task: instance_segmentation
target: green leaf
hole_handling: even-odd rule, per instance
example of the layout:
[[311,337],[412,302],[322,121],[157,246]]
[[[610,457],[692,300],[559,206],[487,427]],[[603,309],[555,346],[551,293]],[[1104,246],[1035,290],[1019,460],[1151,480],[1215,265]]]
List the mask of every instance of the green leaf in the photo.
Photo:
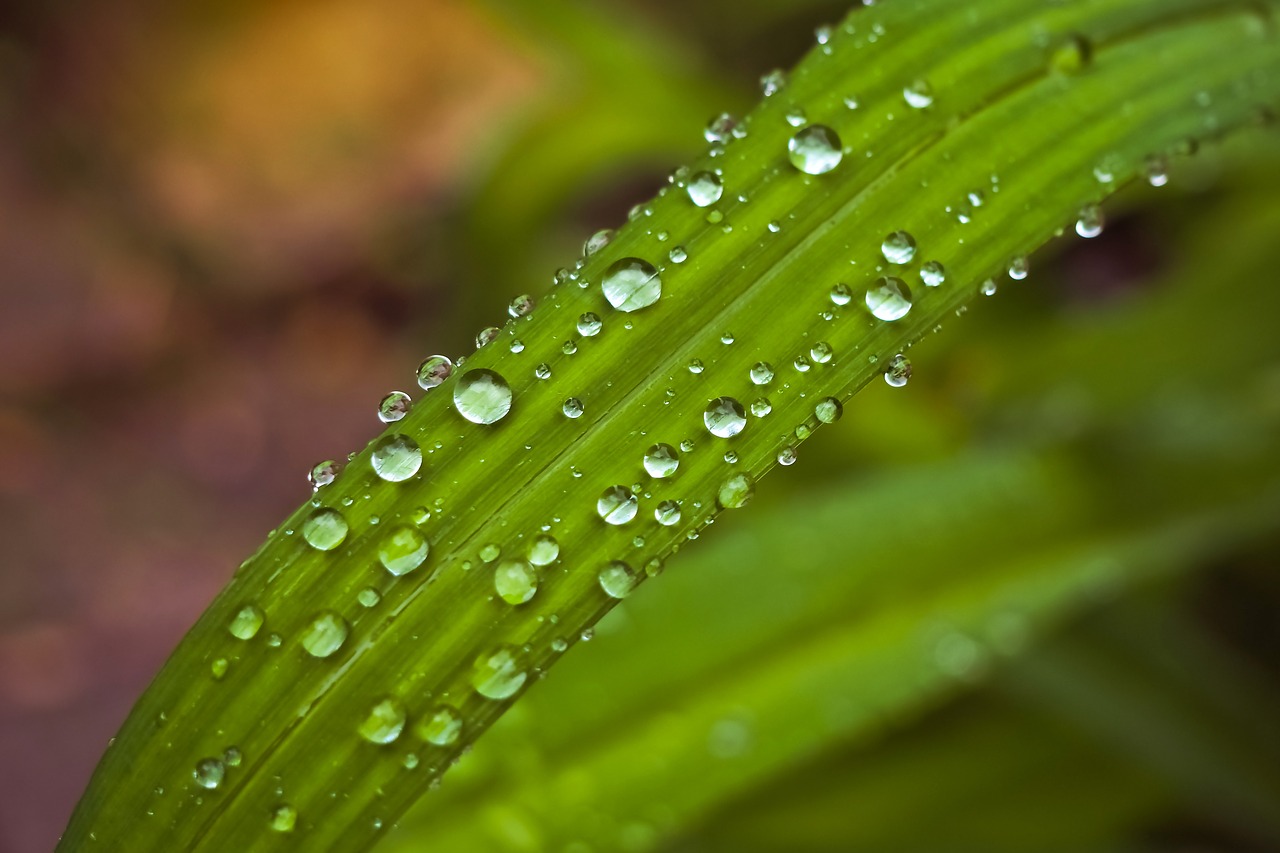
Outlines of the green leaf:
[[[511,322],[279,527],[182,642],[103,760],[63,839],[62,849],[365,849],[587,629],[676,550],[701,533],[723,507],[745,504],[758,480],[894,358],[977,295],[981,283],[1142,170],[1145,159],[1189,148],[1253,121],[1280,93],[1280,52],[1269,19],[1277,3],[1095,0],[1054,8],[1032,0],[972,4],[916,0],[855,11],[826,47],[815,50],[745,122],[747,136],[705,156],[546,296],[535,311]],[[909,313],[892,322],[872,317],[863,297],[887,273],[881,250],[885,234],[908,230],[919,248],[913,263],[896,267],[913,293]],[[846,150],[840,165],[828,174],[804,175],[788,162],[789,113],[838,132]],[[633,313],[615,312],[601,280],[617,265],[642,270],[630,257],[661,270],[661,298]],[[680,185],[696,171],[719,167],[727,191],[714,208],[696,208]],[[1214,513],[1186,516],[1192,541],[1138,536],[1123,547],[1164,552],[1169,543],[1194,544],[1196,533],[1235,523]],[[651,444],[686,446],[674,477],[650,480],[640,462]],[[559,557],[543,567],[528,564],[535,539],[554,536]],[[948,270],[939,287],[921,286],[919,264],[937,260]],[[757,362],[771,362],[777,378],[754,387],[748,371]],[[681,507],[678,524],[658,524],[653,513],[669,500]],[[593,311],[604,323],[597,336],[579,332],[579,317]],[[851,304],[832,304],[831,286],[846,282]],[[737,408],[760,404],[736,438]],[[1047,607],[1068,593],[1051,582],[1042,593]],[[649,300],[617,292],[611,302],[630,308]],[[981,192],[985,202],[960,220],[956,213]],[[1102,185],[1093,175],[1104,162],[1114,181]],[[580,401],[584,412],[567,417],[569,398]]]

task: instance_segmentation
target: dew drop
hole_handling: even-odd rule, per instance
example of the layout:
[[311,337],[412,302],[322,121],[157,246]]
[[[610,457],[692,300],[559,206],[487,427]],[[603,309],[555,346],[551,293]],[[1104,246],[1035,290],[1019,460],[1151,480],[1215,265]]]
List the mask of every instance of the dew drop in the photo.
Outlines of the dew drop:
[[633,312],[655,304],[660,299],[662,291],[661,280],[658,271],[649,262],[636,258],[624,258],[614,263],[606,272],[602,281],[602,289],[605,297],[614,308],[625,313]]
[[512,391],[505,379],[496,372],[486,369],[475,369],[464,374],[454,388],[453,398],[456,409],[465,419],[473,423],[487,425],[493,424],[504,418],[510,411],[512,404]]
[[920,277],[924,285],[928,287],[937,287],[944,283],[946,279],[946,272],[944,267],[939,261],[928,261],[921,266],[920,273]]
[[794,107],[786,112],[785,119],[788,124],[793,127],[800,127],[806,124],[807,120],[807,116],[804,110],[798,107]]
[[818,342],[811,348],[810,355],[814,363],[821,364],[826,364],[831,362],[834,356],[834,350],[830,344],[826,342]]
[[907,264],[914,258],[916,251],[916,242],[912,235],[905,231],[895,231],[886,236],[883,241],[881,248],[883,256],[888,262],[899,265]]
[[832,424],[840,419],[843,413],[843,406],[837,399],[828,397],[819,402],[815,407],[814,413],[816,418],[821,422],[825,424]]
[[331,551],[338,547],[345,539],[349,530],[348,522],[340,511],[330,508],[317,508],[304,521],[302,527],[303,538],[313,548],[320,551]]
[[501,334],[501,330],[496,327],[486,327],[476,334],[475,345],[477,349],[481,349],[487,346],[497,339]]
[[776,458],[779,465],[786,466],[792,466],[797,460],[797,454],[794,448],[788,447],[778,451]]
[[751,411],[754,416],[758,418],[762,418],[770,414],[772,410],[771,402],[766,398],[761,397],[752,402],[751,407]]
[[905,386],[908,382],[912,375],[912,364],[903,354],[896,354],[889,362],[886,368],[884,376],[887,384],[896,388]]
[[420,721],[415,730],[418,736],[427,742],[439,747],[447,747],[457,742],[461,734],[463,727],[462,717],[456,708],[446,705],[441,705],[432,710]]
[[923,109],[932,105],[934,100],[933,92],[929,83],[922,79],[918,79],[903,89],[903,98],[909,106],[915,109]]
[[753,384],[759,386],[764,386],[769,384],[775,379],[775,373],[771,365],[766,362],[757,362],[750,370],[749,375]]
[[405,706],[398,698],[386,697],[373,706],[365,720],[360,724],[357,730],[360,736],[372,743],[382,745],[390,744],[397,740],[403,731],[407,717]]
[[407,393],[399,391],[392,391],[381,400],[378,407],[378,418],[384,423],[392,423],[403,419],[408,413],[412,406],[412,398]]
[[360,605],[366,608],[372,608],[381,602],[381,593],[376,589],[372,587],[366,587],[357,594],[357,600]]
[[225,764],[218,758],[204,758],[197,763],[193,772],[193,776],[197,784],[206,789],[217,789],[225,778]]
[[993,296],[997,293],[998,289],[997,282],[993,279],[989,278],[982,283],[979,289],[981,294],[988,297]]
[[612,229],[603,229],[596,232],[592,235],[584,242],[583,251],[583,256],[587,258],[591,257],[610,243],[616,234]]
[[308,473],[308,480],[315,491],[329,485],[335,480],[339,470],[339,464],[333,460],[325,460],[315,465]]
[[750,478],[743,474],[738,474],[728,479],[721,484],[717,494],[717,504],[723,509],[734,509],[743,507],[750,503],[754,496],[755,490],[754,484]]
[[411,526],[404,525],[391,528],[381,540],[378,547],[378,558],[385,569],[394,576],[402,576],[420,567],[429,554],[429,543],[420,531]]
[[1084,238],[1093,238],[1099,236],[1103,231],[1105,220],[1101,209],[1095,205],[1089,205],[1081,210],[1075,226],[1078,235]]
[[1057,73],[1069,76],[1082,73],[1087,67],[1091,60],[1092,51],[1090,43],[1083,36],[1072,34],[1064,38],[1060,44],[1054,49],[1050,57],[1050,67]]
[[599,334],[602,329],[602,322],[599,316],[591,312],[587,312],[580,316],[577,323],[577,329],[579,333],[585,337],[593,337]]
[[1025,280],[1029,273],[1029,264],[1028,259],[1024,256],[1017,256],[1009,261],[1006,270],[1009,277],[1013,280],[1018,281]]
[[894,277],[881,277],[872,288],[867,291],[865,300],[868,308],[876,318],[885,321],[896,321],[907,315],[912,306],[912,296],[909,288],[902,280]]
[[679,466],[679,458],[676,449],[666,443],[659,443],[650,447],[644,456],[643,463],[646,472],[652,477],[660,479],[672,476],[677,470]]
[[425,390],[429,390],[438,386],[448,379],[453,373],[454,365],[450,359],[442,355],[434,355],[429,357],[418,366],[417,379],[419,386]]
[[620,561],[612,561],[601,569],[598,574],[598,581],[602,589],[609,597],[621,600],[630,595],[637,585],[638,579],[631,567],[627,563]]
[[722,179],[715,172],[701,171],[691,177],[686,186],[686,191],[691,201],[697,206],[701,208],[709,207],[720,200],[724,191]]
[[349,633],[349,625],[342,616],[332,611],[323,611],[315,617],[302,633],[300,641],[305,651],[315,657],[328,658],[342,647]]
[[515,560],[501,562],[495,570],[494,579],[495,590],[504,601],[512,605],[524,604],[533,598],[538,588],[538,578],[532,567],[524,561]]
[[471,684],[478,694],[490,700],[504,700],[516,695],[527,679],[527,672],[522,669],[518,650],[512,646],[502,645],[476,659],[473,666],[471,677]]
[[284,833],[292,832],[296,826],[297,812],[295,808],[287,804],[280,804],[272,809],[269,824],[271,830]]
[[532,565],[540,567],[550,565],[559,557],[560,549],[558,541],[552,536],[548,534],[541,534],[534,538],[530,544],[527,551],[528,560]]
[[731,438],[742,432],[746,425],[746,413],[742,406],[736,399],[729,397],[720,397],[710,402],[704,413],[704,423],[709,432],[719,438]]
[[790,161],[797,170],[810,175],[819,175],[829,173],[839,165],[843,157],[842,143],[835,131],[823,125],[811,125],[800,130],[790,139],[788,146]]
[[402,434],[392,434],[379,439],[373,447],[371,454],[371,465],[376,474],[383,480],[390,482],[401,482],[417,474],[421,467],[422,455],[420,446],[411,438]]
[[514,319],[518,319],[527,316],[533,312],[536,304],[534,298],[528,294],[524,294],[517,297],[511,301],[508,306],[508,315]]
[[683,264],[688,258],[688,252],[681,246],[676,246],[671,249],[668,256],[670,261],[675,264]]
[[760,77],[760,81],[762,93],[766,98],[771,97],[779,92],[786,87],[788,81],[786,73],[778,68]]
[[233,618],[228,626],[228,631],[238,639],[247,641],[253,638],[261,628],[265,620],[265,613],[255,605],[250,604],[242,607]]
[[678,523],[681,519],[682,512],[679,504],[673,500],[665,500],[658,504],[654,512],[655,521],[664,526],[672,526]]
[[584,414],[585,408],[583,402],[578,398],[572,397],[566,399],[562,405],[562,412],[565,417],[572,419],[580,418]]
[[848,304],[852,301],[853,294],[851,289],[846,284],[838,283],[831,288],[830,297],[832,303],[837,306],[844,306]]
[[600,517],[611,525],[623,525],[634,519],[638,511],[638,499],[631,489],[621,485],[615,485],[605,490],[597,501],[597,511]]
[[1145,161],[1144,172],[1148,183],[1153,187],[1159,188],[1167,185],[1169,179],[1168,168],[1168,162],[1164,157],[1156,156],[1151,156]]
[[704,137],[708,143],[717,144],[726,144],[733,138],[733,131],[738,122],[731,114],[723,113],[710,121],[704,131]]

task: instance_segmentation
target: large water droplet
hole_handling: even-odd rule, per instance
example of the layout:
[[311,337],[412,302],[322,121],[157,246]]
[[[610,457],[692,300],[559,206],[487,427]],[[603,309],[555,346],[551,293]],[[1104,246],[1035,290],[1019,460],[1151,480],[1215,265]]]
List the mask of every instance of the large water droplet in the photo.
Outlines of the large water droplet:
[[524,684],[527,679],[527,673],[523,670],[517,649],[503,645],[476,659],[472,669],[471,684],[479,695],[492,700],[503,700],[514,696]]
[[451,745],[459,739],[463,726],[462,718],[457,709],[446,705],[442,705],[437,707],[419,722],[416,728],[416,733],[424,740],[436,746],[446,747]]
[[888,262],[899,265],[907,264],[914,258],[916,251],[916,242],[912,235],[905,231],[895,231],[886,236],[882,244],[882,254]]
[[895,321],[905,316],[912,308],[912,297],[909,287],[900,279],[893,277],[882,277],[866,292],[866,305],[875,318],[885,321]]
[[349,625],[341,615],[332,611],[324,611],[317,615],[303,631],[300,640],[302,646],[311,655],[320,658],[329,657],[341,648],[349,633]]
[[630,522],[636,515],[638,511],[638,499],[631,489],[621,485],[616,485],[605,490],[597,501],[597,511],[600,517],[610,524],[615,525],[621,525]]
[[311,547],[321,551],[330,551],[338,547],[346,538],[349,528],[348,523],[340,511],[330,508],[317,508],[304,521],[302,527],[303,538]]
[[512,404],[512,391],[505,379],[496,372],[486,369],[475,369],[467,372],[460,379],[454,389],[453,400],[458,412],[469,421],[479,424],[493,424],[505,417],[510,411]]
[[615,599],[624,599],[633,591],[639,579],[627,563],[620,561],[613,561],[602,568],[598,575],[598,580],[601,587],[608,596]]
[[197,763],[193,772],[193,776],[197,784],[207,789],[217,789],[225,777],[225,765],[219,758],[204,758]]
[[788,147],[790,160],[795,168],[807,174],[818,175],[829,173],[839,165],[843,157],[842,143],[835,131],[823,125],[809,125],[798,132],[789,140]]
[[236,638],[247,641],[253,638],[261,628],[265,620],[265,615],[261,609],[254,605],[250,604],[242,607],[233,618],[228,626],[228,631]]
[[414,476],[420,470],[422,462],[422,454],[420,446],[411,438],[402,434],[394,434],[382,437],[374,446],[371,453],[371,465],[376,474],[382,479],[389,482],[401,482]]
[[731,438],[742,432],[746,425],[746,413],[743,407],[736,399],[728,397],[723,397],[712,400],[704,412],[704,423],[709,432],[720,438]]
[[723,194],[723,183],[720,177],[713,172],[701,171],[691,177],[686,186],[687,193],[692,202],[699,207],[708,207],[719,201]]
[[378,557],[384,568],[393,575],[398,577],[417,569],[425,560],[429,552],[429,544],[424,535],[414,527],[403,525],[390,529],[381,540],[378,547]]
[[516,560],[503,562],[496,568],[494,578],[495,589],[500,597],[509,604],[516,605],[524,604],[533,598],[537,591],[538,581],[536,573],[528,563]]
[[754,498],[754,484],[750,478],[742,474],[738,474],[726,480],[720,487],[717,494],[717,503],[723,509],[732,509],[744,507]]
[[606,272],[602,280],[602,289],[605,297],[614,308],[623,312],[633,312],[655,304],[660,299],[662,292],[661,279],[656,268],[646,261],[636,258],[624,258],[614,263]]
[[648,474],[652,477],[661,479],[672,476],[677,470],[679,466],[679,456],[674,447],[664,443],[659,443],[650,447],[644,456],[643,465]]
[[359,735],[372,743],[383,745],[392,743],[398,739],[404,728],[407,717],[405,706],[398,698],[386,697],[373,706],[365,720],[358,727]]

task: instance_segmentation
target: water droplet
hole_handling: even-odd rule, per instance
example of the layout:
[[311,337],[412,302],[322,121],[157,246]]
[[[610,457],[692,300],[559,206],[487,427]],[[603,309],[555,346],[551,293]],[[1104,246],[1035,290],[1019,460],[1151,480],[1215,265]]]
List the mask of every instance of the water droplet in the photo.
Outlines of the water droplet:
[[804,110],[798,107],[793,107],[786,112],[785,119],[788,124],[793,127],[800,127],[807,123],[807,116]]
[[592,256],[611,242],[615,236],[615,232],[610,229],[603,229],[596,232],[585,241],[583,248],[583,255],[586,259]]
[[450,359],[442,355],[433,355],[422,362],[419,366],[417,373],[418,384],[425,390],[429,390],[441,384],[451,376],[454,366]]
[[771,413],[772,409],[770,401],[766,398],[761,397],[755,400],[751,405],[751,411],[754,416],[761,419]]
[[585,408],[581,400],[574,397],[566,399],[562,405],[562,411],[565,417],[572,419],[580,418],[584,414]]
[[527,552],[528,560],[532,565],[541,567],[551,564],[558,558],[560,551],[559,543],[552,535],[542,534],[533,539],[528,548]]
[[932,89],[929,83],[922,79],[918,79],[903,89],[904,99],[909,106],[915,109],[923,109],[932,105],[934,100]]
[[228,767],[238,767],[242,763],[243,755],[239,749],[234,746],[230,746],[224,751],[223,760]]
[[1101,209],[1095,205],[1088,205],[1080,211],[1075,227],[1078,234],[1084,238],[1093,238],[1099,236],[1103,231],[1105,220]]
[[731,139],[738,120],[728,113],[722,113],[710,121],[704,131],[704,137],[709,144],[727,144]]
[[473,666],[470,682],[478,694],[485,698],[493,700],[503,700],[514,696],[524,684],[527,679],[527,673],[522,669],[518,649],[504,645],[496,648],[492,651],[477,658]]
[[701,171],[692,176],[686,186],[686,191],[691,201],[700,208],[708,207],[720,200],[723,194],[723,181],[715,172]]
[[420,531],[410,526],[398,526],[389,530],[380,542],[378,548],[378,556],[381,563],[388,572],[397,577],[405,575],[422,565],[429,553],[429,543]]
[[778,68],[760,77],[760,81],[762,92],[765,98],[771,97],[786,87],[788,81],[786,73]]
[[534,374],[537,379],[546,381],[552,377],[552,371],[549,365],[545,363],[540,363],[535,369]]
[[478,555],[482,562],[487,564],[496,561],[501,554],[501,548],[495,543],[488,543],[479,550]]
[[338,510],[330,508],[320,508],[313,511],[304,521],[302,527],[303,538],[312,548],[322,551],[331,551],[338,547],[345,539],[348,533],[349,527],[345,517]]
[[843,406],[837,399],[828,397],[819,402],[815,407],[814,413],[816,418],[821,422],[825,424],[832,424],[840,419],[843,413]]
[[315,492],[332,483],[340,470],[337,462],[333,460],[325,460],[315,465],[308,473],[308,479]]
[[980,285],[980,293],[985,296],[994,296],[998,290],[997,284],[995,280],[989,278]]
[[754,496],[755,490],[754,484],[750,478],[743,474],[738,474],[726,480],[720,487],[717,494],[717,503],[723,509],[734,509],[743,507],[750,503]]
[[515,297],[508,306],[508,315],[514,319],[522,318],[531,314],[534,309],[536,304],[534,298],[527,294]]
[[211,675],[214,680],[221,680],[226,674],[229,669],[229,661],[225,658],[218,658],[212,662],[210,667]]
[[571,340],[563,342],[561,349],[562,353],[566,355],[573,355],[577,353],[577,343]]
[[793,360],[793,367],[797,372],[806,373],[812,369],[812,363],[807,355],[801,354]]
[[664,526],[672,526],[679,523],[682,514],[680,506],[675,500],[665,500],[659,504],[655,509],[654,515],[657,522]]
[[538,589],[538,578],[532,567],[524,561],[504,561],[495,569],[494,582],[495,590],[504,601],[512,605],[524,604],[533,598]]
[[903,354],[897,354],[889,361],[884,374],[886,382],[892,387],[904,387],[912,376],[912,364]]
[[487,346],[497,339],[501,334],[501,330],[496,327],[486,327],[476,334],[475,345],[477,349],[481,349]]
[[914,258],[916,251],[916,242],[912,235],[905,231],[895,231],[885,237],[881,247],[883,255],[888,262],[899,265],[907,264]]
[[787,447],[780,450],[776,457],[778,464],[785,466],[792,466],[797,460],[797,456],[795,448]]
[[750,370],[749,375],[752,383],[758,386],[762,386],[770,384],[775,379],[775,374],[771,365],[765,362],[757,362]]
[[638,500],[635,494],[627,487],[620,485],[616,485],[605,490],[597,502],[597,511],[600,517],[612,525],[621,525],[630,522],[636,515],[638,511]]
[[1169,179],[1168,168],[1168,162],[1164,157],[1158,156],[1151,156],[1145,161],[1144,168],[1144,173],[1149,184],[1153,187],[1162,187],[1167,185]]
[[193,776],[197,784],[206,789],[217,789],[225,778],[225,766],[221,760],[216,758],[204,758],[197,763],[193,772]]
[[844,306],[848,304],[852,301],[852,291],[846,284],[838,283],[831,288],[830,295],[831,302],[837,306]]
[[816,42],[820,45],[827,45],[833,36],[833,28],[829,25],[820,25],[815,31]]
[[703,362],[699,359],[693,359],[688,363],[687,368],[691,374],[698,375],[704,372],[705,366]]
[[432,710],[419,723],[416,728],[416,732],[423,740],[436,746],[447,747],[458,741],[463,728],[463,720],[457,709],[446,705],[441,705]]
[[659,479],[672,476],[677,470],[679,466],[679,459],[677,451],[671,445],[660,443],[650,447],[644,456],[643,463],[645,469],[650,476]]
[[467,372],[460,379],[454,389],[453,398],[456,409],[464,418],[473,423],[487,425],[496,423],[508,414],[512,405],[512,391],[505,379],[496,372],[486,369],[475,369]]
[[380,401],[377,413],[380,421],[384,423],[392,423],[403,419],[408,413],[412,406],[412,398],[407,393],[399,391],[392,391]]
[[1062,41],[1053,51],[1050,58],[1050,66],[1057,73],[1070,76],[1081,73],[1090,63],[1092,52],[1090,43],[1083,36],[1072,34],[1065,37]]
[[417,474],[421,467],[422,459],[421,447],[411,438],[402,434],[395,434],[382,437],[373,447],[371,455],[371,465],[376,474],[382,479],[389,482],[402,482]]
[[587,312],[580,316],[577,323],[577,329],[579,333],[585,337],[593,337],[599,334],[602,329],[602,322],[599,316],[591,312]]
[[818,342],[811,348],[810,355],[813,361],[818,364],[826,364],[832,361],[834,355],[834,351],[831,345],[827,342]]
[[279,804],[272,810],[269,825],[271,830],[284,833],[292,832],[296,826],[297,816],[297,810],[288,804]]
[[357,594],[357,600],[360,605],[366,608],[372,608],[381,602],[381,593],[377,590],[371,587],[366,587]]
[[790,161],[797,170],[812,175],[819,175],[829,173],[839,165],[843,157],[842,143],[835,131],[823,125],[810,125],[797,132],[788,143]]
[[1029,264],[1028,259],[1024,256],[1017,256],[1010,260],[1007,266],[1007,274],[1013,280],[1020,281],[1026,279],[1029,273]]
[[598,574],[599,584],[606,594],[612,598],[621,600],[631,594],[639,581],[634,572],[627,563],[620,561],[613,561],[602,568]]
[[946,272],[944,267],[939,261],[929,261],[922,265],[920,272],[920,276],[924,285],[928,287],[937,287],[944,283],[946,279]]
[[407,716],[405,707],[399,699],[392,697],[386,697],[373,706],[367,717],[357,728],[360,736],[374,744],[384,745],[392,743],[398,739],[404,728]]
[[228,631],[236,638],[247,641],[253,638],[259,631],[265,620],[265,613],[255,605],[250,604],[242,607],[233,618],[228,626]]
[[317,615],[301,634],[300,642],[304,649],[314,657],[327,658],[340,649],[344,643],[349,633],[349,625],[343,617],[334,611],[323,611]]
[[902,280],[894,277],[881,277],[872,288],[867,291],[865,300],[868,308],[875,317],[884,321],[896,321],[907,315],[912,306],[912,296],[909,288]]
[[711,401],[704,413],[704,423],[706,427],[714,436],[722,438],[731,438],[742,432],[746,425],[746,414],[741,404],[735,399],[728,397],[721,397]]
[[514,354],[518,354],[524,351],[525,345],[522,340],[513,339],[509,346],[509,351]]
[[688,252],[681,246],[676,246],[671,249],[668,256],[670,261],[675,264],[683,264],[688,258]]
[[628,313],[653,305],[660,299],[662,291],[661,280],[657,269],[646,261],[636,258],[624,258],[614,263],[606,272],[602,281],[602,290],[609,303],[617,310]]

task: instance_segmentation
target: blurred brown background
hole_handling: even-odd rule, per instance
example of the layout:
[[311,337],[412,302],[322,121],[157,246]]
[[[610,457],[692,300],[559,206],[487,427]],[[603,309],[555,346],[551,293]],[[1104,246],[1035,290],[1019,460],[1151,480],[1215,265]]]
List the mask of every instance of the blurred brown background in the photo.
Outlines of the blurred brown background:
[[495,320],[511,293],[537,289],[591,229],[611,224],[702,143],[697,132],[709,115],[750,103],[758,73],[800,55],[815,23],[836,18],[844,3],[748,4],[751,14],[723,17],[723,3],[549,3],[477,2],[370,0],[163,3],[156,0],[50,0],[0,5],[0,537],[0,852],[50,850],[108,739],[181,634],[275,521],[309,494],[303,475],[314,462],[355,449],[375,431],[374,404],[382,392],[412,384],[412,367],[428,352],[461,352],[474,329]]

